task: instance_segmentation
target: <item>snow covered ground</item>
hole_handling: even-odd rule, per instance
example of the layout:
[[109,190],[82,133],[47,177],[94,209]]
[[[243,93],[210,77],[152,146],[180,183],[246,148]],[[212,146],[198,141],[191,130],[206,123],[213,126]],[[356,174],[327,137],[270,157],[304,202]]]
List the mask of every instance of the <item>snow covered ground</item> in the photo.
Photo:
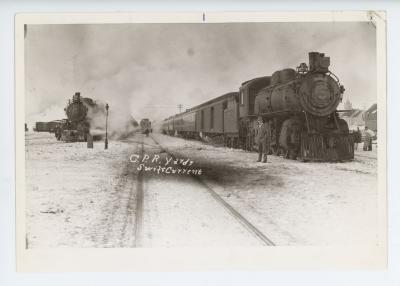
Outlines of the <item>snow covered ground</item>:
[[289,160],[274,156],[268,156],[268,164],[256,163],[257,154],[241,150],[216,147],[200,142],[157,134],[155,138],[172,153],[190,157],[205,169],[202,179],[216,190],[219,194],[262,231],[278,245],[329,245],[372,244],[376,243],[377,229],[377,164],[376,149],[371,152],[357,151],[353,162],[341,163],[306,163]]
[[[45,133],[26,133],[26,187],[27,241],[28,247],[60,247],[64,246],[77,247],[96,247],[107,246],[109,240],[108,233],[116,233],[108,222],[112,217],[116,217],[115,213],[122,213],[125,209],[123,205],[115,209],[113,202],[117,200],[125,201],[117,195],[118,188],[125,183],[128,172],[125,168],[128,159],[127,155],[133,147],[126,143],[110,141],[108,150],[104,150],[104,142],[94,142],[94,149],[86,149],[86,143],[64,143],[56,140],[53,134]],[[114,222],[113,227],[119,227],[122,223]],[[128,196],[124,193],[119,193],[123,196]]]
[[[200,184],[187,175],[160,174],[145,172],[141,181],[138,176],[137,164],[130,162],[130,154],[157,154],[163,160],[169,156],[151,138],[138,134],[128,140],[120,141],[110,141],[108,150],[104,150],[104,142],[94,142],[94,149],[86,149],[86,143],[64,143],[56,141],[52,134],[27,132],[26,137],[26,190],[27,246],[36,248],[53,247],[124,247],[221,246],[225,245],[248,246],[260,245],[259,241],[222,208]],[[277,245],[309,245],[372,244],[376,242],[377,220],[376,198],[377,194],[377,179],[376,150],[369,152],[357,151],[355,162],[341,163],[305,163],[269,156],[269,164],[255,163],[257,154],[239,150],[235,150],[153,133],[153,138],[176,157],[189,158],[194,161],[193,168],[202,168],[203,174],[199,177]],[[140,232],[136,231],[138,188],[143,190],[143,201]]]

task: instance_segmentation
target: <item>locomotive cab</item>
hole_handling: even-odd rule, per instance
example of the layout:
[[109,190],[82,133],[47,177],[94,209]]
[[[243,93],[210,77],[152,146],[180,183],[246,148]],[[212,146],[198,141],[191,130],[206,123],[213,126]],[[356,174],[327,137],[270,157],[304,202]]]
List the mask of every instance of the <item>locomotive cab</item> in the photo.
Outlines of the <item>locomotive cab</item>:
[[263,88],[270,85],[271,81],[271,77],[266,76],[264,77],[257,78],[244,82],[241,86],[239,92],[239,117],[241,118],[253,115],[255,115],[255,107],[254,109],[256,97],[259,91]]

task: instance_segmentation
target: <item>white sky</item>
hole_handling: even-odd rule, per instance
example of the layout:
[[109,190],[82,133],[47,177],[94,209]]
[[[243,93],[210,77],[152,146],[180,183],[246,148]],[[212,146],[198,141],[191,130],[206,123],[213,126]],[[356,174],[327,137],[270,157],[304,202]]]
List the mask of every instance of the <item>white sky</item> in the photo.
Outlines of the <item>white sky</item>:
[[376,102],[376,38],[374,26],[369,23],[243,23],[239,24],[114,24],[92,25],[29,25],[25,42],[26,86],[26,117],[30,126],[36,121],[65,118],[64,107],[75,91],[80,91],[83,96],[110,103],[110,117],[114,113],[131,115],[138,120],[144,117],[159,120],[178,112],[177,104],[182,104],[185,109],[225,93],[238,90],[241,83],[252,78],[271,74],[276,70],[290,67],[294,68],[301,62],[308,62],[308,52],[313,51],[323,52],[332,59],[330,70],[338,76],[345,87],[345,99],[349,98],[354,107],[368,106]]

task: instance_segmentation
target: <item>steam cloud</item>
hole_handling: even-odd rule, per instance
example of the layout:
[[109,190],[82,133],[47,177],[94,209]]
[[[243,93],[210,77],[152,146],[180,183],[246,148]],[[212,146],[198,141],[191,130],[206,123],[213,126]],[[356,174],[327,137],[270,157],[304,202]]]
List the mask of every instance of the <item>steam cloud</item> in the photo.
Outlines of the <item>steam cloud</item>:
[[[96,25],[29,25],[25,41],[26,77],[26,118],[30,125],[37,121],[65,118],[63,109],[76,90],[98,102],[110,104],[109,119],[110,132],[121,130],[132,117],[139,121],[143,118],[159,121],[178,112],[177,104],[182,104],[185,109],[225,93],[238,90],[241,83],[252,78],[272,74],[275,70],[291,67],[295,68],[300,62],[308,62],[308,52],[313,51],[325,52],[331,59],[331,70],[340,78],[346,89],[345,97],[349,98],[355,107],[368,106],[376,102],[376,43],[375,28],[368,23],[233,23],[229,24],[118,24]],[[94,119],[96,128],[106,122]]]
[[[109,114],[107,122],[107,127],[110,138],[118,139],[126,137],[131,134],[135,132],[140,131],[136,121],[133,117],[129,117],[126,113],[117,113],[115,114]],[[106,103],[101,101],[96,101],[97,106],[94,108],[89,108],[87,115],[90,125],[90,133],[94,136],[99,135],[104,136],[106,131],[106,108],[105,110]]]

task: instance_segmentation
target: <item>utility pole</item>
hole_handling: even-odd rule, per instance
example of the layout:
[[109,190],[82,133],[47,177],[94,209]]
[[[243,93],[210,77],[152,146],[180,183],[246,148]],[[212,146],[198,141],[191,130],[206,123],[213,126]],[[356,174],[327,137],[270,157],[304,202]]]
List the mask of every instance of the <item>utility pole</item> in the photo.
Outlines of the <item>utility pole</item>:
[[105,145],[105,149],[108,149],[108,114],[109,106],[107,103],[105,107],[106,109],[106,132]]
[[179,111],[180,114],[181,112],[181,110],[183,106],[184,105],[180,104],[178,105]]

